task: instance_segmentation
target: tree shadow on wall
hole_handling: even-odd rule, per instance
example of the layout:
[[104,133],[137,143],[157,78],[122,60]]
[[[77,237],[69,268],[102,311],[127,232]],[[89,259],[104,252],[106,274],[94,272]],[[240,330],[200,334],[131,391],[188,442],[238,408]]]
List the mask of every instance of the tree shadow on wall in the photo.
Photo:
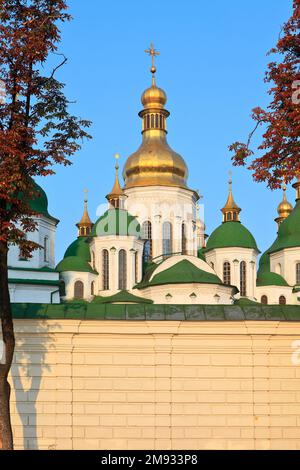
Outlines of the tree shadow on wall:
[[[45,371],[51,371],[51,365],[45,362],[45,356],[54,346],[54,339],[51,331],[57,331],[58,324],[51,321],[50,323],[37,317],[37,319],[31,320],[28,319],[21,322],[15,321],[16,339],[16,346],[14,360],[12,367],[11,372],[16,398],[16,406],[23,428],[23,449],[38,449],[38,438],[41,437],[38,433],[37,422],[37,412],[36,405],[43,375]],[[43,414],[42,410],[39,410],[39,415]],[[53,448],[56,448],[54,443]]]

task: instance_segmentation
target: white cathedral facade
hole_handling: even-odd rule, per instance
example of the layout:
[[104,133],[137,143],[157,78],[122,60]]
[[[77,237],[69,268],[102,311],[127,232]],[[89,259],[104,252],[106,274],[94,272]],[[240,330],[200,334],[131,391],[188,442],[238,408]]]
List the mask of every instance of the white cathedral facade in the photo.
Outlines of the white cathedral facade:
[[167,99],[165,92],[155,84],[155,66],[151,68],[152,84],[142,95],[143,109],[139,112],[142,122],[142,142],[138,150],[128,157],[123,170],[124,184],[120,184],[119,167],[117,161],[114,186],[107,196],[108,209],[95,223],[90,220],[86,199],[83,216],[77,225],[78,237],[67,249],[63,259],[55,267],[55,234],[58,221],[48,213],[46,194],[38,187],[39,196],[31,203],[37,214],[37,230],[31,237],[43,247],[36,251],[31,259],[24,259],[17,247],[11,246],[9,253],[9,278],[11,302],[56,303],[67,301],[95,301],[101,303],[210,304],[232,304],[243,300],[265,304],[300,304],[300,177],[294,185],[296,192],[296,207],[287,202],[284,189],[283,199],[278,208],[278,233],[275,242],[261,257],[258,265],[259,250],[253,236],[240,221],[240,209],[234,200],[230,181],[228,198],[222,210],[223,222],[207,237],[204,232],[205,227],[198,214],[197,205],[199,198],[198,192],[188,186],[188,168],[183,158],[170,147],[167,141],[166,123],[169,113],[165,107]]

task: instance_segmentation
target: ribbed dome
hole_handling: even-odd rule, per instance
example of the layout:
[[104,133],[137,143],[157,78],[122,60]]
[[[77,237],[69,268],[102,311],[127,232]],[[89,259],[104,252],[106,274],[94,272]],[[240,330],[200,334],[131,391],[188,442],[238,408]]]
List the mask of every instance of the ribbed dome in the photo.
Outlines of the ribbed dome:
[[164,135],[144,135],[144,139],[139,149],[128,158],[124,167],[123,174],[126,188],[141,186],[157,185],[186,187],[188,175],[188,169],[182,157],[170,148]]

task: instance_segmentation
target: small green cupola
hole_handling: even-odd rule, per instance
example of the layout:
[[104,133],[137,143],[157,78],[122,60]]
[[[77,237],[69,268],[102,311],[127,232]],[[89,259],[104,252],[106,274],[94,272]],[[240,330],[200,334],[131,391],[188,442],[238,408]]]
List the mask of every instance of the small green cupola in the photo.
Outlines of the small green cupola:
[[90,218],[88,213],[87,200],[87,190],[85,190],[84,209],[83,215],[80,221],[76,225],[78,229],[78,235],[77,239],[72,242],[67,249],[64,255],[64,257],[57,266],[56,269],[59,272],[73,271],[78,272],[89,272],[94,274],[98,274],[91,265],[91,256],[88,237],[92,229],[93,225]]
[[225,206],[220,210],[223,214],[223,221],[221,225],[215,229],[209,237],[205,248],[203,251],[206,253],[211,250],[219,248],[235,247],[252,249],[259,252],[255,239],[251,233],[240,221],[240,216],[241,208],[235,203],[232,192],[232,181],[230,177],[229,182],[229,194]]
[[30,182],[32,185],[32,195],[29,201],[28,202],[30,209],[38,214],[43,216],[51,220],[57,225],[59,221],[59,220],[49,214],[48,209],[48,199],[45,191],[31,178],[30,177]]

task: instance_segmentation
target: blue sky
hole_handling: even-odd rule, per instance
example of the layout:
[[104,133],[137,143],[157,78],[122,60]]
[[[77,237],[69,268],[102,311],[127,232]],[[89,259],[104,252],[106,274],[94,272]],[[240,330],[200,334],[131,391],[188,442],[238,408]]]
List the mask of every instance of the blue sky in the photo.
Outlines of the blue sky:
[[[96,220],[96,209],[111,188],[113,181],[114,154],[119,152],[121,167],[129,155],[138,148],[141,138],[141,123],[137,113],[141,108],[140,98],[142,91],[151,84],[150,59],[144,52],[152,40],[160,53],[157,63],[157,84],[166,90],[168,98],[167,108],[171,113],[168,123],[168,140],[170,145],[183,156],[189,168],[189,186],[199,190],[204,197],[206,232],[210,233],[221,221],[220,209],[226,200],[228,172],[232,167],[227,145],[237,140],[245,140],[253,125],[250,116],[252,107],[268,104],[267,86],[263,81],[267,63],[272,59],[265,54],[276,43],[281,26],[291,13],[292,0],[210,0],[150,0],[116,0],[109,2],[94,0],[68,0],[73,21],[62,28],[62,41],[58,49],[68,57],[68,63],[60,69],[57,77],[66,84],[66,93],[70,100],[77,101],[71,106],[74,113],[93,122],[91,130],[94,139],[83,144],[82,150],[75,155],[71,167],[57,167],[55,176],[38,179],[48,195],[50,213],[60,219],[57,234],[56,260],[61,259],[67,246],[77,237],[75,224],[81,217],[83,205],[83,188],[89,188],[89,211],[92,219]],[[236,202],[242,207],[241,220],[251,230],[261,251],[269,247],[276,234],[276,225],[273,220],[281,197],[280,191],[271,192],[264,184],[254,183],[250,172],[244,168],[233,168],[233,185]],[[288,188],[288,199],[294,202],[294,190]]]

